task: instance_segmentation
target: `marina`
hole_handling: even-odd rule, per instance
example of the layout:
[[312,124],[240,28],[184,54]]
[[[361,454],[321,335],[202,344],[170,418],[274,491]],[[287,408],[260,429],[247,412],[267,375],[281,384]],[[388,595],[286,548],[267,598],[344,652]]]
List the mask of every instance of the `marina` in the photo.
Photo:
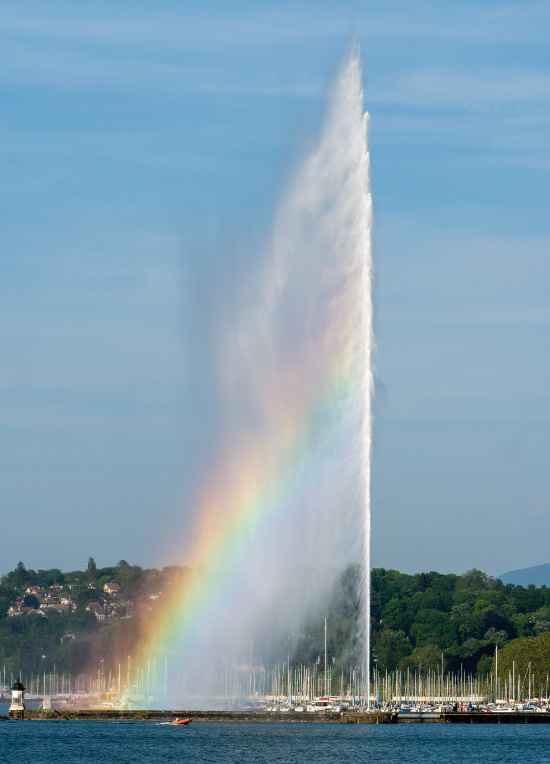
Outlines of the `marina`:
[[0,717],[35,719],[171,719],[177,716],[220,721],[322,721],[350,723],[391,723],[434,720],[450,722],[489,717],[491,721],[536,718],[550,719],[550,703],[548,679],[533,674],[529,663],[518,682],[515,665],[509,677],[490,673],[483,676],[434,672],[390,672],[383,675],[375,669],[368,684],[362,672],[350,671],[347,677],[342,673],[336,678],[329,669],[325,673],[303,666],[269,672],[248,671],[236,672],[238,679],[229,692],[213,695],[197,692],[189,703],[184,701],[177,685],[168,693],[165,686],[157,687],[146,684],[125,686],[118,677],[97,675],[31,677],[29,682],[14,677],[0,689]]

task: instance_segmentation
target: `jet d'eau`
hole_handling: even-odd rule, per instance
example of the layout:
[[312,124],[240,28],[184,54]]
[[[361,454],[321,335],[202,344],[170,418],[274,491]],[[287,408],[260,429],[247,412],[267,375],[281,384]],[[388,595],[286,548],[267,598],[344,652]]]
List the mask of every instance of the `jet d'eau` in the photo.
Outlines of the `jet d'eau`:
[[[153,624],[142,618],[138,652],[131,658],[136,676],[160,674],[152,681],[168,701],[200,707],[214,697],[221,704],[227,680],[223,667],[245,660],[252,664],[254,654],[270,655],[269,646],[304,627],[310,618],[322,618],[333,577],[349,563],[360,567],[361,626],[354,636],[353,666],[369,675],[370,485],[372,366],[372,212],[367,141],[368,116],[364,111],[361,60],[358,46],[353,46],[343,61],[332,88],[323,125],[313,151],[298,164],[276,207],[269,243],[259,255],[262,263],[246,299],[235,299],[234,309],[213,327],[212,342],[218,350],[216,365],[223,416],[214,464],[204,471],[194,495],[194,525],[182,540],[182,560],[196,572],[175,589],[161,616]],[[177,688],[170,685],[170,677],[178,677]]]

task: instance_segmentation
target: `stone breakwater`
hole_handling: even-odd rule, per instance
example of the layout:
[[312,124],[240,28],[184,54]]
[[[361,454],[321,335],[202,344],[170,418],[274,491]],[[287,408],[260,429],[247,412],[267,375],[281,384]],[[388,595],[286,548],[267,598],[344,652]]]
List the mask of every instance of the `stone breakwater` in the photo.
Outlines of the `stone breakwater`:
[[340,722],[341,713],[323,713],[270,712],[256,711],[245,712],[222,711],[168,710],[109,710],[99,709],[72,710],[55,709],[49,710],[34,709],[25,711],[25,720],[41,720],[122,721],[141,721],[164,722],[172,721],[176,718],[190,718],[195,722],[306,722],[327,722],[336,723]]
[[452,713],[397,713],[377,712],[363,713],[351,712],[347,713],[323,712],[308,713],[252,711],[248,712],[216,711],[169,711],[133,710],[55,709],[51,710],[27,709],[24,716],[24,720],[39,721],[111,721],[131,722],[135,721],[168,722],[177,718],[191,718],[193,722],[206,722],[323,723],[366,724],[431,723],[448,724],[541,724],[550,723],[550,713],[497,713],[466,712]]

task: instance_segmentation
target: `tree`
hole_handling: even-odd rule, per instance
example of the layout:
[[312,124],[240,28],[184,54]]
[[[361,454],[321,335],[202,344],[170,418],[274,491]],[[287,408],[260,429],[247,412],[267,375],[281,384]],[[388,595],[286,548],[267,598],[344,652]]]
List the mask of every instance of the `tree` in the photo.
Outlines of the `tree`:
[[64,576],[60,569],[53,568],[48,570],[38,570],[37,575],[37,584],[44,587],[51,586],[56,583],[60,584],[64,584]]
[[399,664],[399,668],[404,671],[405,669],[416,670],[422,668],[422,671],[434,671],[441,667],[441,651],[434,645],[428,645],[421,647],[417,647],[413,650],[412,654],[402,659]]
[[15,588],[21,588],[25,586],[29,579],[29,574],[23,562],[20,560],[15,569],[4,576],[4,582]]
[[534,631],[537,637],[545,633],[550,632],[550,621],[546,620],[537,620],[534,625]]
[[476,672],[479,677],[491,673],[493,670],[493,657],[487,654],[483,654],[479,660],[477,665]]
[[500,644],[508,640],[508,635],[506,631],[502,630],[498,630],[494,627],[490,627],[487,631],[484,636],[484,640],[486,640],[496,644]]
[[97,589],[90,589],[85,585],[81,585],[77,587],[76,591],[73,590],[73,594],[76,598],[79,610],[85,609],[85,608],[89,603],[98,600],[98,594]]
[[[17,595],[16,590],[7,584],[3,583],[0,586],[0,619],[6,617],[7,617],[7,612],[10,606],[13,605],[16,600]],[[1,640],[0,642],[0,650],[2,647]]]
[[97,572],[97,567],[95,561],[93,557],[89,557],[89,559],[87,565],[87,575],[90,581],[94,580],[96,576]]
[[500,676],[505,677],[511,672],[515,661],[516,676],[524,676],[530,665],[531,673],[536,675],[536,681],[550,673],[550,633],[547,632],[536,638],[530,637],[513,640],[500,650],[498,656],[498,670]]
[[425,591],[429,587],[430,583],[430,577],[428,573],[423,572],[418,575],[418,587],[420,591]]
[[470,591],[477,591],[489,589],[493,587],[495,582],[494,579],[478,569],[474,568],[461,575],[459,579],[458,588]]
[[373,654],[380,670],[392,670],[402,658],[411,653],[411,643],[403,630],[395,631],[388,627],[384,627],[383,629],[373,635]]
[[32,594],[27,594],[24,598],[23,602],[26,607],[31,607],[36,610],[40,608],[40,603],[36,595]]

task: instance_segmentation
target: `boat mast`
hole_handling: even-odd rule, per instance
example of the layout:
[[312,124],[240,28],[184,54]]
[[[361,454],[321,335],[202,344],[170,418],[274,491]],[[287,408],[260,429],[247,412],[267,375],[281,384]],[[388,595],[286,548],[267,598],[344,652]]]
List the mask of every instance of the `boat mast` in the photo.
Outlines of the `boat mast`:
[[327,620],[325,616],[324,627],[324,687],[325,685],[324,693],[325,697],[328,697],[327,690]]

